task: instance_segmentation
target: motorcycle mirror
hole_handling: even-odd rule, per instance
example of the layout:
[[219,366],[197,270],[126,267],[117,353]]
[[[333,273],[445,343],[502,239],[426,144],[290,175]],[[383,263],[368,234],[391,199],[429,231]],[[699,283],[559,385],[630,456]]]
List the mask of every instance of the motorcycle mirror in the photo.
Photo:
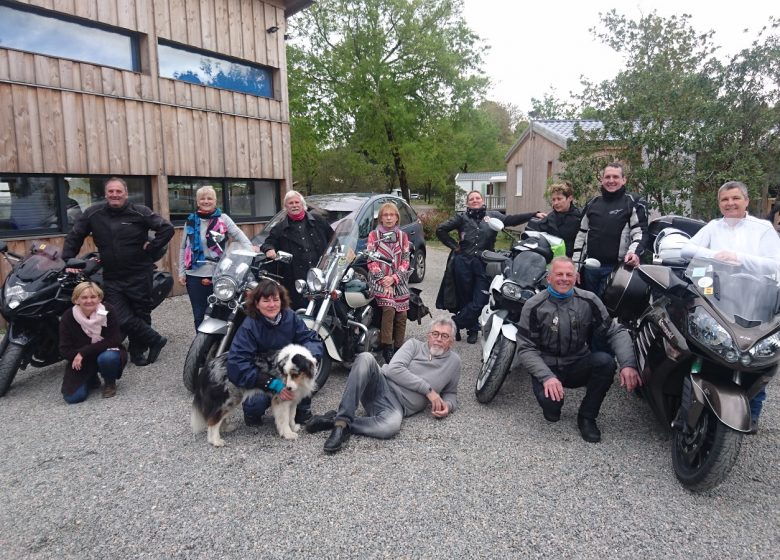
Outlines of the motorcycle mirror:
[[284,263],[288,263],[292,261],[293,256],[291,253],[283,251],[278,251],[277,254],[277,259],[275,260],[278,260]]
[[587,268],[591,269],[600,268],[601,264],[599,260],[595,258],[586,258],[584,262],[584,267]]
[[491,217],[487,217],[485,220],[490,228],[492,230],[498,232],[504,230],[504,223],[500,220],[496,218]]
[[640,277],[646,282],[652,286],[674,295],[681,296],[687,292],[688,283],[682,280],[668,267],[656,265],[643,265],[636,269]]
[[397,237],[396,232],[392,231],[385,233],[381,235],[382,240],[389,243],[394,243],[397,241]]
[[84,259],[76,258],[70,258],[66,263],[66,268],[70,268],[82,270],[86,268],[87,263]]

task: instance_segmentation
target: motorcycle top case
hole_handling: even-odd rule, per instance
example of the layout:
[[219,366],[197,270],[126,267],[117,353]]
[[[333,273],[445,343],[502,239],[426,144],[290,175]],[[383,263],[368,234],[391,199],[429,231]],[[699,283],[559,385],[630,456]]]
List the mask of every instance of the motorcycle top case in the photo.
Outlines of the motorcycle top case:
[[169,272],[159,271],[155,271],[153,277],[152,293],[153,309],[160,305],[170,292],[173,286],[173,277]]

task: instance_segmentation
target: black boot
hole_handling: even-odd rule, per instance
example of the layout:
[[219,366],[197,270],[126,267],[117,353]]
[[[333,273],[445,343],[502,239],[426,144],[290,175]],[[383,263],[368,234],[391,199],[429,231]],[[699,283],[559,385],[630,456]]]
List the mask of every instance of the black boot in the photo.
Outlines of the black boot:
[[585,441],[592,443],[598,443],[601,439],[601,433],[596,423],[595,419],[584,418],[584,417],[578,415],[577,423],[582,437]]
[[338,452],[349,439],[350,435],[350,429],[344,422],[340,421],[335,423],[331,433],[324,445],[324,449],[325,453],[330,454]]
[[382,351],[382,355],[385,362],[385,363],[389,364],[394,354],[393,344],[387,344],[389,345],[384,345]]

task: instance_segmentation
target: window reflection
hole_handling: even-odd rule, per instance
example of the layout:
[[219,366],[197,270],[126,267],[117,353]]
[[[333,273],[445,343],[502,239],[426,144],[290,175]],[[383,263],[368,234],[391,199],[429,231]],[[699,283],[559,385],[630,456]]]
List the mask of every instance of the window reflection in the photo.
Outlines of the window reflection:
[[194,212],[197,206],[196,195],[198,189],[203,186],[209,185],[213,187],[217,196],[217,206],[224,210],[223,188],[221,182],[207,179],[178,179],[170,178],[168,182],[168,189],[169,211],[171,221],[180,220],[186,220],[190,213]]
[[214,55],[208,55],[159,43],[158,48],[160,76],[188,82],[201,85],[215,87],[265,97],[273,97],[271,70],[255,65],[231,61]]
[[139,70],[137,51],[137,40],[130,34],[110,31],[32,12],[0,5],[0,46],[8,48],[82,61],[135,71]]

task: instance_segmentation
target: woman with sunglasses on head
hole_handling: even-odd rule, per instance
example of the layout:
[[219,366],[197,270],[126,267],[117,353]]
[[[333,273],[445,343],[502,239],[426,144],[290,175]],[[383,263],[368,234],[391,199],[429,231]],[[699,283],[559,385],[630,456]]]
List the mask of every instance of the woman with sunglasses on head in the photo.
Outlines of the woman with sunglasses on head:
[[114,308],[109,303],[103,303],[103,291],[97,284],[90,282],[82,282],[75,286],[71,300],[75,305],[64,313],[60,321],[59,332],[59,352],[67,361],[61,391],[67,404],[75,404],[86,400],[91,389],[99,388],[101,384],[99,373],[104,381],[102,393],[103,398],[113,397],[116,393],[116,380],[120,378],[127,361],[127,353],[122,344],[122,336]]
[[256,250],[243,232],[228,215],[223,213],[217,205],[217,197],[215,189],[208,184],[197,189],[196,194],[197,210],[187,217],[179,258],[179,284],[186,286],[193,312],[196,332],[203,319],[208,305],[207,299],[213,293],[212,278],[217,262],[225,250],[229,240],[237,241],[245,249]]
[[377,255],[379,259],[369,259],[368,264],[371,292],[382,313],[380,337],[383,357],[386,363],[390,362],[394,353],[404,342],[410,294],[408,284],[410,273],[410,252],[408,235],[398,227],[400,216],[398,208],[391,201],[382,205],[379,210],[379,226],[369,233],[366,250]]
[[[287,391],[279,378],[259,373],[255,365],[255,356],[280,350],[289,344],[298,344],[307,348],[319,363],[324,351],[323,345],[318,335],[307,327],[303,320],[290,307],[290,300],[286,289],[274,280],[266,278],[260,280],[256,288],[251,292],[246,301],[246,318],[237,331],[230,348],[227,364],[228,379],[235,385],[246,388],[256,387],[264,390],[243,403],[245,423],[250,426],[259,425],[266,410],[270,406],[271,398],[268,393],[277,394],[284,400],[292,398],[292,394]],[[304,424],[310,417],[311,398],[306,398],[298,406],[295,423]]]

